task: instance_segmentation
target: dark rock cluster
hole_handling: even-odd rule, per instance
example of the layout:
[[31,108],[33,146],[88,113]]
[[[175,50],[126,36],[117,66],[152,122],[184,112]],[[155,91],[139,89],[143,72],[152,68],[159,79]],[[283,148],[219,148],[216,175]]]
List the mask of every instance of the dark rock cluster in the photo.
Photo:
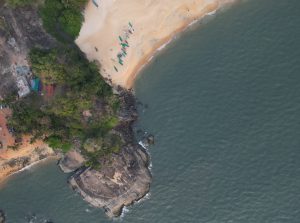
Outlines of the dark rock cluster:
[[5,223],[5,215],[3,211],[1,209],[0,211],[0,223]]

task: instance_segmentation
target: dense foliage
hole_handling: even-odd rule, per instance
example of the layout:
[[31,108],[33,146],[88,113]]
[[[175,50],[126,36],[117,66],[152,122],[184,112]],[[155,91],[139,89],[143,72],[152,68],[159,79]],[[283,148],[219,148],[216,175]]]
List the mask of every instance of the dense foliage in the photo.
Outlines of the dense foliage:
[[6,102],[10,104],[13,112],[8,122],[9,127],[14,133],[17,139],[26,133],[32,136],[32,142],[37,139],[41,139],[48,143],[50,147],[66,152],[72,148],[80,148],[88,159],[87,165],[96,168],[100,168],[99,158],[110,154],[119,152],[123,142],[120,136],[114,134],[112,130],[119,122],[117,115],[120,106],[120,102],[118,97],[112,94],[112,88],[103,80],[95,63],[89,62],[79,49],[73,45],[73,41],[79,33],[83,19],[82,11],[88,0],[6,0],[13,7],[23,6],[39,2],[39,10],[43,23],[45,29],[60,41],[57,48],[48,50],[44,50],[36,48],[31,50],[29,57],[33,74],[42,82],[42,92],[35,92],[24,98],[17,100],[10,98],[6,98]]
[[38,3],[40,5],[40,14],[43,21],[43,25],[47,31],[58,39],[62,41],[63,40],[68,40],[68,38],[74,39],[78,36],[81,26],[83,19],[82,11],[88,0],[6,0],[9,6],[14,7],[21,7]]
[[[101,77],[95,64],[88,62],[84,56],[76,49],[57,49],[47,50],[33,49],[30,54],[30,57],[34,74],[41,79],[45,86],[50,85],[55,86],[55,94],[50,97],[44,91],[44,96],[33,94],[26,98],[15,102],[11,104],[13,114],[9,121],[9,125],[14,131],[16,135],[29,134],[33,135],[33,140],[40,138],[45,140],[52,148],[62,150],[64,153],[74,146],[80,147],[90,159],[88,164],[94,166],[98,165],[94,158],[116,152],[118,152],[121,146],[121,140],[114,138],[109,131],[119,123],[116,114],[119,108],[119,101],[117,96],[113,95],[110,87]],[[90,142],[95,139],[103,141],[102,145],[95,144],[97,149],[91,151],[87,145],[86,141]]]
[[79,33],[83,19],[82,11],[84,7],[88,0],[45,0],[44,4],[40,11],[44,26],[46,30],[60,40],[65,40],[66,34],[73,39],[77,37]]
[[65,47],[59,50],[57,49],[53,49],[49,51],[45,51],[38,49],[33,49],[30,54],[31,65],[33,73],[40,77],[44,84],[52,84],[63,85],[67,86],[74,96],[74,91],[79,92],[81,97],[87,97],[90,95],[106,96],[111,94],[111,87],[102,79],[100,75],[96,64],[88,62],[84,56],[80,54],[76,48],[65,48]]

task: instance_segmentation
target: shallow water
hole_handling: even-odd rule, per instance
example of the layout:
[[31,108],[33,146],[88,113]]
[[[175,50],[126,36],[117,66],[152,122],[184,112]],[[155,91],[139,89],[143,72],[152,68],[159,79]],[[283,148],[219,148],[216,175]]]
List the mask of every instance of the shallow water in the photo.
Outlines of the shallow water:
[[[120,222],[178,223],[219,223],[223,222],[238,223],[298,223],[300,218],[300,61],[300,2],[296,0],[281,1],[267,0],[249,0],[238,4],[216,16],[207,23],[199,25],[183,35],[156,58],[152,62],[138,78],[135,88],[136,94],[140,101],[149,106],[146,110],[140,109],[140,119],[137,128],[142,128],[156,135],[156,145],[150,149],[153,163],[153,182],[149,199],[130,208]],[[9,218],[8,223],[27,223],[26,216],[36,213],[36,223],[46,219],[51,219],[56,223],[87,223],[110,222],[102,211],[90,207],[68,188],[66,184],[67,175],[62,174],[54,163],[41,165],[14,176],[0,189],[0,207],[6,211]]]

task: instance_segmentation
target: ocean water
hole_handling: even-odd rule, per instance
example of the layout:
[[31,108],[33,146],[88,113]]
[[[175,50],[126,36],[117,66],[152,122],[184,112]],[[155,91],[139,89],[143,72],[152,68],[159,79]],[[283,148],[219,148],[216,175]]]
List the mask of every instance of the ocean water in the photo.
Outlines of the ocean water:
[[[300,223],[300,13],[300,0],[249,0],[241,2],[198,25],[194,26],[153,59],[136,81],[135,90],[137,98],[148,106],[140,108],[140,118],[137,128],[142,128],[154,134],[156,138],[156,144],[150,149],[152,160],[153,183],[148,198],[129,208],[123,217],[113,221],[128,223],[294,223]],[[39,165],[14,176],[0,188],[0,207],[6,211],[9,223],[28,223],[28,216],[35,214],[36,218],[31,222],[42,222],[47,218],[56,223],[96,223],[113,222],[105,217],[103,211],[90,207],[77,195],[70,190],[66,182],[68,176],[61,173],[53,161]]]

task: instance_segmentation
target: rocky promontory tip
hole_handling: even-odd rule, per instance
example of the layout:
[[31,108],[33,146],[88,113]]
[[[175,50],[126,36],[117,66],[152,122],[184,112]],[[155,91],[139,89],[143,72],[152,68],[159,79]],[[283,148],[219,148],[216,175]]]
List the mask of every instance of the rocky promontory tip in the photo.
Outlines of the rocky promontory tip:
[[151,180],[151,175],[148,169],[149,159],[147,153],[137,144],[135,145],[129,145],[124,148],[120,154],[116,154],[109,160],[103,166],[100,170],[89,169],[83,169],[70,178],[70,183],[74,189],[80,193],[86,201],[96,207],[104,208],[108,217],[115,217],[120,215],[124,206],[127,206],[144,197],[149,192]]

